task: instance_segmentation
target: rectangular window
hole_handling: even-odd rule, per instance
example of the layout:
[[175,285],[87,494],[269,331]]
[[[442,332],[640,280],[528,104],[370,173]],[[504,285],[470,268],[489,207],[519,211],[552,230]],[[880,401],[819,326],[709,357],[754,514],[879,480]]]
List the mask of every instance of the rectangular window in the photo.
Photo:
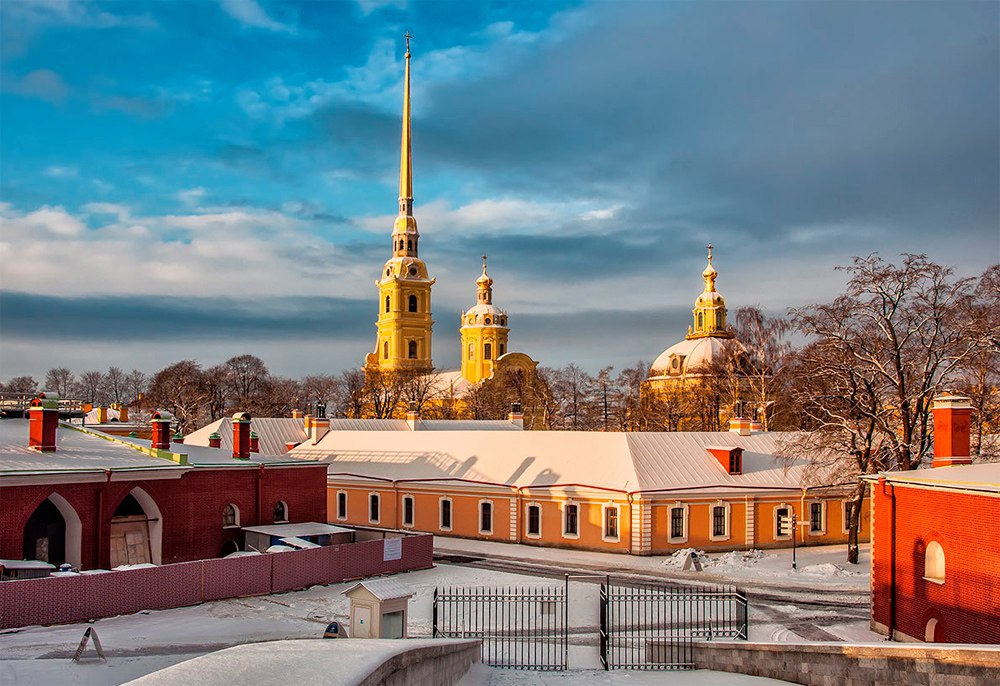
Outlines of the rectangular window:
[[369,501],[370,510],[369,515],[369,519],[370,523],[378,523],[380,519],[380,496],[377,494],[370,494]]
[[670,537],[673,539],[680,539],[684,537],[684,509],[681,507],[673,507],[670,511]]
[[440,528],[443,530],[450,530],[452,527],[452,501],[447,499],[440,500]]
[[713,506],[712,511],[712,535],[715,537],[726,537],[726,508],[723,506]]
[[605,538],[609,538],[614,539],[618,538],[618,507],[607,507],[605,510],[605,517],[604,534]]
[[729,473],[732,475],[737,475],[741,473],[741,452],[738,450],[734,450],[730,453],[729,464]]
[[344,492],[338,492],[337,497],[337,518],[341,520],[347,519],[347,494]]
[[844,501],[843,506],[843,530],[846,534],[849,530],[853,514],[853,509],[854,503],[851,501]]
[[484,347],[484,360],[492,360],[492,347],[491,343],[486,343]]
[[403,496],[403,526],[414,526],[414,498],[411,496]]
[[[782,538],[790,536],[790,533],[786,534],[782,532],[782,524],[790,518],[789,508],[782,508],[776,509],[776,527],[775,538]],[[791,531],[791,523],[790,520],[786,526],[789,532]]]
[[487,534],[491,534],[493,530],[493,522],[492,503],[488,502],[482,502],[480,505],[480,533]]
[[814,502],[810,504],[810,533],[822,533],[824,529],[823,522],[823,504],[820,502]]
[[579,506],[575,504],[566,504],[564,514],[564,535],[571,536],[575,536],[579,535]]
[[541,515],[540,506],[536,505],[529,505],[527,508],[527,535],[532,536],[540,536],[541,528]]

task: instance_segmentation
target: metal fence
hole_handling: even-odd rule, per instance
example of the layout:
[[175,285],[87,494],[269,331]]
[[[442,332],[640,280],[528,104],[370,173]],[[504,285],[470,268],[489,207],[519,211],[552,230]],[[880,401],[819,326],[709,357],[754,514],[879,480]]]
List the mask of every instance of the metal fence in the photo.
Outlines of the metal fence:
[[690,586],[674,584],[653,585],[615,582],[609,578],[601,585],[600,616],[600,641],[601,661],[606,669],[689,669],[694,668],[692,642],[698,640],[729,639],[746,640],[748,635],[748,609],[746,595],[731,586]]
[[539,587],[452,587],[435,589],[433,609],[433,636],[447,638],[472,638],[482,640],[482,661],[489,666],[543,670],[565,670],[567,666],[568,642],[568,583],[563,586]]

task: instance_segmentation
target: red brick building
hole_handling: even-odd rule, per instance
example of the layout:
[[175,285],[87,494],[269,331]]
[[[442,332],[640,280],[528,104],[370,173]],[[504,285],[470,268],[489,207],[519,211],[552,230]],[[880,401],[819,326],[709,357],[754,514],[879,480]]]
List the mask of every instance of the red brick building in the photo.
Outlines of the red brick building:
[[[212,558],[243,548],[243,527],[280,522],[327,522],[326,465],[247,453],[234,457],[232,450],[173,444],[154,433],[154,442],[116,437],[63,424],[49,429],[43,442],[56,444],[29,447],[29,421],[12,419],[0,421],[0,559],[42,559],[57,565],[65,561],[84,569],[148,562],[162,564]],[[238,430],[249,432],[249,421]],[[169,436],[169,420],[163,430]]]
[[971,464],[969,449],[969,417],[972,411],[967,399],[954,396],[936,398],[934,409],[935,436],[934,469],[881,473],[872,485],[872,629],[902,641],[993,644],[1000,643],[1000,464]]

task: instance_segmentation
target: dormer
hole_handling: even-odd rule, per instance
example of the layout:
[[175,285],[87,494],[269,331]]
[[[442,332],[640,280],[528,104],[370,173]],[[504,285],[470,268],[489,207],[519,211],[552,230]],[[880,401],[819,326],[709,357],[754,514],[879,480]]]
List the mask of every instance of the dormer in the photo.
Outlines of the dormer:
[[743,448],[732,446],[706,446],[706,451],[709,452],[730,475],[742,475],[743,471],[742,466],[743,452]]

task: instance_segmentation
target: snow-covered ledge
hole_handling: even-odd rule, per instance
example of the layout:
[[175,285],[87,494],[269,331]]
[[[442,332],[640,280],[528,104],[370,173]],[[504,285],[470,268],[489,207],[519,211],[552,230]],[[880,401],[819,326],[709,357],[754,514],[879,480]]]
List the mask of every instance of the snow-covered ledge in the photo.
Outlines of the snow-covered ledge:
[[286,640],[240,645],[198,657],[147,675],[127,683],[136,686],[231,686],[235,684],[295,683],[302,684],[336,683],[346,686],[398,686],[411,683],[433,683],[449,686],[458,682],[475,662],[480,662],[480,642],[473,640],[428,639],[314,639],[310,640]]

